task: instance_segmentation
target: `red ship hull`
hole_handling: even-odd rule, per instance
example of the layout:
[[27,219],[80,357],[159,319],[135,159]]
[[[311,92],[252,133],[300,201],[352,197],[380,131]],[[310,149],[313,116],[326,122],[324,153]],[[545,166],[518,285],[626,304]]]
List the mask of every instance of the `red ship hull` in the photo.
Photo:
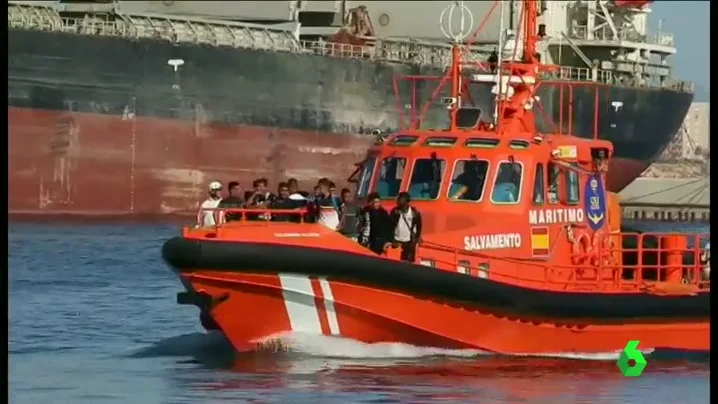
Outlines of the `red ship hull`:
[[[320,177],[329,177],[342,184],[373,141],[372,136],[326,134],[301,130],[252,126],[196,125],[190,122],[178,120],[79,113],[62,113],[54,111],[8,107],[9,173],[9,215],[85,215],[90,216],[195,215],[199,200],[204,198],[206,184],[216,179],[223,182],[237,180],[246,188],[254,178],[265,177],[273,184],[290,177],[297,177],[307,190]],[[611,161],[607,187],[613,191],[621,190],[648,167],[650,162],[616,158]]]

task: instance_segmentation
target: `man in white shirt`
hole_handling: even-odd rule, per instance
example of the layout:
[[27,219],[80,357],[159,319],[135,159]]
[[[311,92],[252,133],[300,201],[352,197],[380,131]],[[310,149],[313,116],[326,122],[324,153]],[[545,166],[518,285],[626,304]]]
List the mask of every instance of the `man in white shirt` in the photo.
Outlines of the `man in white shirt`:
[[397,206],[391,211],[390,216],[393,226],[393,232],[392,243],[393,247],[401,247],[401,261],[415,262],[416,258],[416,250],[417,244],[421,241],[422,231],[422,218],[420,212],[414,207],[410,205],[410,194],[407,192],[400,192],[397,198]]
[[222,199],[219,194],[222,189],[222,184],[216,180],[210,183],[208,188],[209,196],[200,206],[197,216],[197,227],[215,226],[217,222],[214,209],[217,208]]

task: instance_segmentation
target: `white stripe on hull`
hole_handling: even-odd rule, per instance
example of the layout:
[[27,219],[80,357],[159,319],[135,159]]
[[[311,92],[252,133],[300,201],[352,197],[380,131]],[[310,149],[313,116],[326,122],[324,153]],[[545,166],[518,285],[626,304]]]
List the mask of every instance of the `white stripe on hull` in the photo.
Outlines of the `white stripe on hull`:
[[310,279],[306,276],[290,274],[278,274],[282,288],[283,299],[287,311],[291,327],[293,331],[297,331],[316,334],[322,334],[317,308],[314,301],[315,297],[312,288]]
[[338,322],[337,315],[335,310],[333,292],[332,294],[331,286],[328,281],[324,278],[319,278],[319,280],[322,292],[324,298],[323,302],[327,316],[331,335],[340,335],[339,323]]
[[[315,303],[315,296],[310,278],[306,275],[286,274],[278,274],[282,290],[284,303],[289,319],[292,331],[295,331],[318,334],[322,334],[319,308]],[[329,334],[337,336],[341,334],[334,302],[333,293],[329,281],[325,278],[319,278],[318,280],[322,291],[323,299],[321,303],[326,313],[329,327]]]

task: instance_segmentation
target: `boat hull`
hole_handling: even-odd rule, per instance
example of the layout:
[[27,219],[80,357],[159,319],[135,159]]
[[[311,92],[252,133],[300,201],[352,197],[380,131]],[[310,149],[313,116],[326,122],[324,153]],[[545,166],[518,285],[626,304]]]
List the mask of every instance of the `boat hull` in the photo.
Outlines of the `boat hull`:
[[[227,237],[232,231],[243,237],[248,229],[240,224],[218,229],[188,230],[184,236],[169,239],[162,248],[163,259],[178,274],[190,297],[183,302],[198,305],[204,317],[209,316],[238,350],[248,350],[283,333],[292,332],[345,337],[368,343],[393,342],[449,349],[477,349],[509,354],[605,353],[621,350],[629,340],[640,340],[643,348],[710,350],[710,292],[705,290],[673,297],[639,291],[605,290],[598,287],[588,290],[571,289],[586,283],[566,284],[543,277],[530,266],[497,261],[485,277],[461,272],[458,266],[431,267],[377,256],[349,239],[316,225],[271,224],[252,228],[253,237],[263,241],[237,241]],[[518,266],[525,273],[520,283],[510,272]],[[442,255],[433,255],[436,264],[445,262]]]
[[597,324],[588,321],[554,320],[499,314],[490,310],[469,307],[437,298],[425,297],[353,284],[305,274],[230,273],[210,270],[195,270],[180,275],[190,291],[207,293],[212,296],[222,296],[222,301],[208,312],[237,350],[252,350],[282,334],[291,332],[342,337],[369,343],[391,342],[450,349],[473,349],[512,354],[610,353],[619,351],[631,340],[640,340],[640,349],[667,348],[705,351],[709,346],[709,321],[690,321],[669,323],[649,322]]
[[[274,182],[292,176],[308,182],[331,175],[338,183],[347,176],[372,140],[368,133],[377,128],[387,133],[401,128],[391,83],[396,75],[443,75],[441,69],[369,60],[170,43],[159,41],[8,29],[8,118],[10,213],[110,215],[193,213],[208,180],[248,182],[262,175]],[[542,131],[557,129],[592,138],[597,124],[599,137],[614,142],[616,163],[610,167],[607,185],[612,192],[620,191],[654,161],[673,138],[687,112],[693,96],[685,91],[614,85],[592,88],[574,82],[570,91],[565,84],[542,83],[539,93],[548,120],[538,123]],[[493,111],[490,84],[478,85],[472,97],[484,111]],[[426,122],[438,126],[447,115],[440,105],[433,105]],[[427,101],[436,83],[424,83],[417,91],[417,102]],[[186,63],[175,73],[166,61],[180,58]],[[100,200],[95,195],[109,191],[118,196],[114,201]],[[408,86],[400,88],[402,95],[409,95]],[[598,94],[598,117],[593,113]],[[399,103],[411,104],[406,96]]]

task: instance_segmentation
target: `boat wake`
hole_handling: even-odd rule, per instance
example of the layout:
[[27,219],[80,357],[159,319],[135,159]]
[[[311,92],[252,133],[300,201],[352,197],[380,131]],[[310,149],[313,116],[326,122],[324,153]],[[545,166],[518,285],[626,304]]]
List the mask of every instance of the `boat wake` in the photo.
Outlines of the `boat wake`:
[[[241,353],[238,355],[255,354],[263,354],[313,358],[370,360],[375,359],[400,360],[440,357],[453,358],[500,357],[548,358],[557,359],[602,361],[616,361],[621,352],[591,353],[553,353],[504,355],[477,349],[447,349],[417,346],[401,343],[366,343],[348,338],[316,335],[297,332],[291,332],[270,337],[258,342],[254,351]],[[199,333],[186,334],[168,338],[134,352],[129,356],[143,358],[173,356],[191,356],[204,359],[215,357],[227,359],[235,354],[231,344],[218,332],[210,332],[205,334]],[[654,353],[653,349],[642,350],[645,356]]]
[[[357,359],[414,359],[432,357],[468,358],[482,356],[529,357],[580,360],[615,361],[620,357],[620,351],[600,353],[554,353],[503,355],[487,351],[475,349],[446,349],[416,346],[402,343],[366,343],[351,339],[339,337],[311,335],[297,332],[292,332],[270,337],[258,343],[258,350],[265,352],[290,352],[315,357]],[[654,353],[653,349],[642,350],[645,356]]]
[[[400,374],[450,374],[456,376],[475,377],[479,375],[542,373],[603,372],[614,376],[617,353],[589,354],[575,353],[502,355],[480,350],[463,350],[441,349],[396,343],[381,343],[369,344],[351,339],[307,334],[294,332],[275,336],[258,343],[255,351],[237,353],[220,332],[185,334],[164,339],[134,352],[128,357],[141,359],[145,358],[176,357],[183,363],[190,363],[211,369],[226,369],[240,372],[261,373],[313,374],[318,372],[337,371]],[[694,369],[704,372],[707,355],[703,354],[695,357],[677,354],[664,357],[662,349],[653,354],[652,370],[683,371]],[[645,350],[643,354],[651,354],[653,350]]]
[[464,358],[492,354],[487,351],[467,349],[446,349],[416,346],[408,344],[387,342],[377,343],[366,343],[348,338],[308,334],[297,332],[292,332],[270,337],[257,343],[259,351],[279,351],[290,352],[314,357],[356,359],[415,359],[429,357],[449,357]]

